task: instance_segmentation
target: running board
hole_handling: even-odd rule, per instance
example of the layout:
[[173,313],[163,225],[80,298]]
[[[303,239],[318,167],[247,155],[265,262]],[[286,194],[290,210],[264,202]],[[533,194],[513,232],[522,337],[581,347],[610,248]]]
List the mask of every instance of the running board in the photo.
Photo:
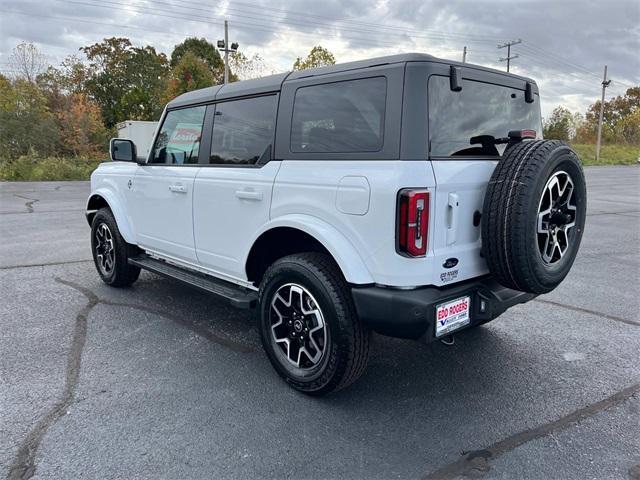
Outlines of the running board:
[[238,308],[251,308],[255,306],[258,297],[257,292],[246,289],[235,284],[170,264],[162,260],[155,259],[145,254],[142,254],[128,259],[129,264],[133,265],[168,278],[176,279],[191,286],[218,296],[227,300],[234,306]]

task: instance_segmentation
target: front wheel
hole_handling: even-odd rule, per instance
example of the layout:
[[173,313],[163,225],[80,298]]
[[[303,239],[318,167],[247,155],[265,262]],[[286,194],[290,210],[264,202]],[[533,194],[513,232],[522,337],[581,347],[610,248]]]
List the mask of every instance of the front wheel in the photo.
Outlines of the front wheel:
[[136,281],[140,273],[140,268],[129,264],[127,259],[139,252],[137,247],[126,242],[122,237],[112,213],[109,209],[103,208],[96,213],[92,221],[91,230],[91,243],[94,262],[101,279],[108,285],[116,287],[124,287],[129,286]]
[[317,253],[304,253],[285,257],[275,262],[267,271],[261,284],[259,299],[258,320],[263,346],[271,363],[279,374],[292,387],[304,393],[315,395],[323,395],[343,388],[354,382],[365,370],[369,354],[370,332],[364,328],[355,311],[349,288],[333,260],[328,255]]

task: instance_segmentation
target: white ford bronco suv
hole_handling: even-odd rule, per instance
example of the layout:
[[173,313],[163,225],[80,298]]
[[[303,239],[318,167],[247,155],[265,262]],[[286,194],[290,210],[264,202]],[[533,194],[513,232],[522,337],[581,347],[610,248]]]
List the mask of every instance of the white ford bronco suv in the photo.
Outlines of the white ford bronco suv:
[[371,332],[423,341],[447,338],[452,332],[489,322],[509,308],[555,288],[569,272],[578,251],[585,221],[587,188],[577,155],[562,142],[542,140],[539,92],[533,80],[477,66],[438,59],[424,54],[402,54],[216,86],[183,94],[166,105],[148,158],[137,158],[135,145],[127,139],[113,139],[110,144],[111,162],[102,163],[91,176],[91,192],[86,209],[95,264],[103,281],[117,288],[133,284],[142,269],[182,281],[226,299],[238,307],[255,308],[263,346],[274,368],[292,387],[309,394],[322,395],[347,386],[361,375],[367,363]]

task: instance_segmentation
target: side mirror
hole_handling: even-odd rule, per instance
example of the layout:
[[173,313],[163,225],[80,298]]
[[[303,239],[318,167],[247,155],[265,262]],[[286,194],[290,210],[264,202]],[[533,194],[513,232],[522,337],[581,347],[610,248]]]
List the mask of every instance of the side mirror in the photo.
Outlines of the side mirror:
[[109,149],[110,157],[112,161],[118,161],[137,162],[137,156],[136,147],[132,140],[125,139],[114,138],[110,140]]

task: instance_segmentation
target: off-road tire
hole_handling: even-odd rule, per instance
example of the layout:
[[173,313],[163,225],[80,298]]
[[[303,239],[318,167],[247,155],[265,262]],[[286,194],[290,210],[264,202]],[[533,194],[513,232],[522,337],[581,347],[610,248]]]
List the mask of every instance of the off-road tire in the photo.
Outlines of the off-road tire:
[[[579,248],[584,228],[586,212],[586,187],[583,171],[576,153],[563,142],[554,140],[525,141],[507,149],[492,175],[485,195],[482,219],[482,251],[490,271],[500,283],[509,288],[541,295],[551,291],[565,278],[573,264]],[[565,252],[552,264],[545,262],[539,238],[538,224],[543,195],[554,176],[565,174],[573,181],[572,200],[576,213],[571,212],[575,224],[568,232]],[[547,222],[552,227],[556,228],[554,222]]]
[[[332,258],[322,253],[303,253],[283,257],[270,266],[263,278],[260,288],[257,313],[258,326],[265,352],[276,371],[289,385],[303,393],[317,396],[327,394],[344,388],[356,381],[364,371],[368,362],[371,333],[363,325],[357,315],[354,307],[350,289]],[[327,350],[318,365],[304,374],[286,361],[282,353],[277,351],[278,346],[272,336],[272,322],[271,303],[279,289],[292,284],[299,285],[311,293],[318,305],[328,329]]]
[[[102,208],[93,216],[91,227],[91,247],[95,266],[102,280],[107,284],[114,287],[127,287],[134,283],[138,278],[140,273],[140,268],[129,264],[127,259],[138,254],[139,250],[137,246],[129,244],[123,239],[121,235],[114,217],[110,209],[106,208]],[[98,253],[96,247],[98,241],[96,236],[96,232],[103,224],[107,226],[112,239],[114,253],[113,257],[113,268],[109,271],[105,271],[99,266]]]

